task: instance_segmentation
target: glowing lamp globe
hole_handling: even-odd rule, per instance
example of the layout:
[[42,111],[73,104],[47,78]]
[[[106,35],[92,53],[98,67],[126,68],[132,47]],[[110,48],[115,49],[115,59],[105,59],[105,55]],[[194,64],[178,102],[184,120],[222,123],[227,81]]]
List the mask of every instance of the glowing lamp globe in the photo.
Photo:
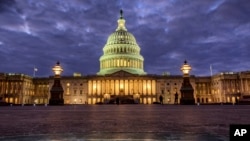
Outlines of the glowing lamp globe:
[[192,69],[190,65],[188,65],[186,60],[185,59],[183,66],[181,67],[181,71],[182,71],[184,75],[188,75],[191,69]]
[[63,70],[62,67],[61,67],[59,62],[55,63],[57,64],[51,69],[53,70],[55,75],[60,76],[60,74],[61,74]]

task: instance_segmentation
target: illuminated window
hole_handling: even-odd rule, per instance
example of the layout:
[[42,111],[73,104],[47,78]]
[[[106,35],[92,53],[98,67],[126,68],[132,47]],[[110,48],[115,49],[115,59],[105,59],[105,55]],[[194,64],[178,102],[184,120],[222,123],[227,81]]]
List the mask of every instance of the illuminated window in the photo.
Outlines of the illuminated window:
[[120,65],[120,61],[121,60],[117,59],[117,67],[121,66]]
[[70,92],[69,88],[68,87],[66,90],[66,94],[68,94],[69,96]]

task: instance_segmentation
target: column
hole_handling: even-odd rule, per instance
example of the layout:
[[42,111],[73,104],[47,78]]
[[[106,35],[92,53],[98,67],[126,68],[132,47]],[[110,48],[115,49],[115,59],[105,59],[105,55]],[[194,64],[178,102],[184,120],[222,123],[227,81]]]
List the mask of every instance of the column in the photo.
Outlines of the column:
[[149,88],[147,89],[149,89],[148,94],[151,95],[152,95],[152,82],[153,81],[149,80],[148,81]]
[[95,82],[95,87],[94,90],[95,88],[94,93],[95,94],[99,93],[98,92],[98,81],[97,80],[93,81]]
[[139,92],[136,92],[136,89],[138,89],[138,87],[136,87],[136,80],[133,80],[133,92],[134,94]]
[[115,88],[114,90],[116,91],[114,91],[116,96],[117,95],[119,94],[119,80],[115,80],[114,84]]
[[154,96],[156,93],[156,83],[154,79],[152,82],[152,92]]
[[88,92],[90,96],[92,93],[92,81],[88,81]]
[[125,89],[124,84],[124,80],[119,80],[120,86],[119,84],[120,88],[119,93],[122,89],[124,93],[124,87]]
[[132,91],[133,87],[133,80],[129,80],[129,93],[132,94],[134,93]]
[[101,95],[103,95],[105,89],[105,85],[104,80],[101,80],[101,89],[100,87],[101,91],[100,89]]
[[138,60],[136,58],[135,63],[135,68],[138,68]]
[[121,59],[121,67],[123,67],[124,66],[123,61],[123,59]]
[[124,59],[124,67],[127,67],[127,59]]
[[142,84],[142,80],[139,80],[138,85],[140,86],[138,88],[140,89],[138,90],[140,94],[143,94]]
[[108,82],[108,88],[106,89],[107,91],[105,92],[111,94],[111,80],[107,80]]
[[149,94],[147,92],[147,88],[148,90],[146,80],[142,80],[142,93],[145,95]]
[[125,95],[128,95],[129,91],[128,92],[129,88],[129,84],[128,80],[124,80],[124,91]]
[[114,79],[113,82],[113,89],[112,87],[113,90],[112,91],[115,96],[116,91],[115,87],[116,89],[115,83],[116,83]]
[[118,95],[120,95],[121,85],[120,81],[121,81],[119,78],[118,83]]
[[104,93],[107,94],[109,90],[108,86],[109,86],[108,82],[109,84],[108,80],[105,80],[105,89]]

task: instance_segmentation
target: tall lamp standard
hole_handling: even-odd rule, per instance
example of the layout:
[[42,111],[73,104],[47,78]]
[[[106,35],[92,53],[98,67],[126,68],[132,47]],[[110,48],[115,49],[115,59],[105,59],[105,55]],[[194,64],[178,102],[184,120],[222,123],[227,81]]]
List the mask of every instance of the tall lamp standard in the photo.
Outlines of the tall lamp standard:
[[50,94],[49,105],[64,105],[63,93],[64,91],[60,82],[60,77],[62,76],[60,76],[63,70],[62,67],[61,67],[59,62],[57,62],[55,66],[51,69],[53,70],[55,75],[54,78],[54,83],[50,91]]
[[192,69],[190,65],[188,65],[186,60],[185,59],[183,66],[182,64],[181,70],[183,73],[183,82],[180,90],[181,92],[180,104],[185,105],[193,105],[195,104],[194,93],[193,95],[194,91],[194,90],[190,82],[189,77],[189,73],[191,69]]

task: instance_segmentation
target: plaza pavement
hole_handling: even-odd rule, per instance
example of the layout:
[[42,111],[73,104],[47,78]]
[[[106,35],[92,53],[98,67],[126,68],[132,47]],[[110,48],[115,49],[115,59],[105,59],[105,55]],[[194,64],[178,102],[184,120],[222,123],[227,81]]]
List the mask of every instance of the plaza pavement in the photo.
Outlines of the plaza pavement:
[[229,124],[250,124],[250,105],[202,105],[198,106],[194,105],[190,106],[178,105],[71,105],[69,106],[4,106],[0,107],[0,140],[23,141],[31,140],[48,141],[53,140],[58,141],[79,140],[77,141],[86,140],[106,140],[104,141],[113,140],[126,141],[135,140],[139,141],[146,140],[152,140],[195,141],[229,141]]

